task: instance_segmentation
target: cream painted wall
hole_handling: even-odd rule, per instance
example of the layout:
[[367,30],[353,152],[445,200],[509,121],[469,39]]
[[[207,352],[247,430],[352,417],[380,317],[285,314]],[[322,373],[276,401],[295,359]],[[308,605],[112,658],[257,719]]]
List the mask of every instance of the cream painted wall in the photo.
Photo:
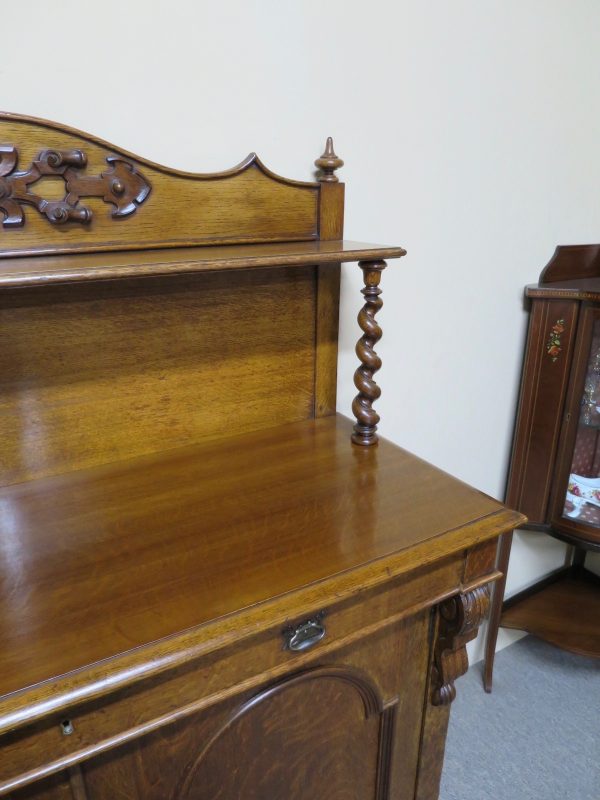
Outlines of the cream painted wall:
[[[311,178],[311,165],[330,133],[346,165],[340,174],[347,183],[347,237],[405,245],[409,255],[385,272],[381,384],[382,433],[496,498],[503,495],[526,323],[521,288],[536,278],[557,243],[595,242],[600,235],[600,57],[597,46],[600,6],[595,0],[324,0],[244,0],[157,2],[146,0],[89,2],[20,0],[2,8],[3,43],[0,52],[0,107],[72,124],[157,161],[188,170],[209,171],[230,167],[254,148],[274,171],[301,179]],[[520,589],[564,560],[564,547],[550,539],[524,532],[516,538],[508,589]],[[358,268],[347,266],[342,287],[339,409],[347,413],[353,392],[355,315],[360,302]]]

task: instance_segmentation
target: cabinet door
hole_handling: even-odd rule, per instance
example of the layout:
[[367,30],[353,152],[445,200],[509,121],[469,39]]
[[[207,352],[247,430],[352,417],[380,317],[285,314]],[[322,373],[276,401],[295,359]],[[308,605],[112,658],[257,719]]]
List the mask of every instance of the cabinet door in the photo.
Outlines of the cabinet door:
[[549,519],[549,497],[554,472],[572,355],[576,336],[579,302],[572,300],[551,300],[533,299],[521,383],[520,395],[506,497],[507,504],[525,514],[531,526],[548,524]]
[[299,674],[268,688],[239,707],[212,736],[179,780],[176,796],[182,800],[190,800],[199,796],[227,800],[235,798],[313,798],[326,795],[331,800],[374,798],[376,787],[381,709],[377,693],[368,679],[343,668],[331,669],[325,667]]
[[[426,610],[413,619],[396,622],[354,644],[319,658],[317,646],[314,660],[294,672],[292,655],[290,673],[257,691],[232,697],[202,712],[170,723],[157,731],[80,765],[75,800],[282,800],[373,800],[414,798],[428,652],[429,616]],[[18,797],[46,800],[46,794],[32,786]]]
[[600,547],[600,309],[588,305],[583,311],[579,327],[573,362],[573,366],[566,404],[565,422],[560,444],[552,503],[552,526],[574,542],[583,541]]

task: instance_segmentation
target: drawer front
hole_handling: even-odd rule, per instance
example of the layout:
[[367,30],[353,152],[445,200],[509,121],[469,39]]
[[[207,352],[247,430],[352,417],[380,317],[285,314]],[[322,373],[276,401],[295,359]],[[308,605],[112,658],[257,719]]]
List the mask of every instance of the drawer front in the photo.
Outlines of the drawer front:
[[[335,653],[417,614],[421,610],[458,589],[464,574],[464,559],[464,554],[395,580],[377,589],[357,593],[350,599],[321,608],[312,608],[289,619],[285,624],[246,638],[181,666],[156,678],[143,681],[94,702],[72,708],[59,716],[4,736],[0,748],[0,795],[94,756],[120,746],[243,694],[328,659]],[[373,676],[384,703],[389,703],[399,689],[382,674]]]

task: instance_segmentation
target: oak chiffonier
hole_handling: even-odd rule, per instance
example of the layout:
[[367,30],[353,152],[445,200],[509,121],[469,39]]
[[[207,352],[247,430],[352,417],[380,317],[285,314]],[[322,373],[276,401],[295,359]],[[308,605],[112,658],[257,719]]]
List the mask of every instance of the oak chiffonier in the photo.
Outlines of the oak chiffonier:
[[[467,669],[466,643],[474,637],[488,606],[488,585],[499,577],[495,564],[496,541],[523,517],[383,439],[377,433],[378,312],[383,268],[400,269],[404,249],[342,240],[344,189],[335,172],[343,165],[328,141],[315,183],[289,180],[270,172],[254,154],[226,173],[192,174],[167,169],[64,126],[5,113],[0,126],[0,795],[25,800],[146,799],[242,800],[433,800],[437,797],[447,721],[456,679]],[[336,370],[340,269],[343,262],[358,262],[364,276],[353,421],[336,412]]]

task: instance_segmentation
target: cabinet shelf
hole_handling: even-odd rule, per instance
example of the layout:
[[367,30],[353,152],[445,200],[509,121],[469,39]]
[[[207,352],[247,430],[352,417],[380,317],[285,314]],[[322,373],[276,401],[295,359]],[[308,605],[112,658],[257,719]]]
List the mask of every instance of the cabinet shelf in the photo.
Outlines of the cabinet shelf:
[[550,581],[534,587],[534,591],[527,591],[506,602],[500,623],[504,627],[526,631],[552,644],[574,653],[596,658],[600,657],[600,629],[598,623],[600,616],[600,602],[599,579],[587,570],[582,570],[577,575],[571,568],[561,572]]
[[394,259],[405,255],[404,248],[337,240],[332,241],[285,242],[262,244],[206,246],[181,248],[84,254],[71,255],[68,260],[61,256],[41,256],[0,258],[0,289],[22,288],[29,286],[142,277],[211,272],[227,270],[254,269],[334,263],[379,259]]

